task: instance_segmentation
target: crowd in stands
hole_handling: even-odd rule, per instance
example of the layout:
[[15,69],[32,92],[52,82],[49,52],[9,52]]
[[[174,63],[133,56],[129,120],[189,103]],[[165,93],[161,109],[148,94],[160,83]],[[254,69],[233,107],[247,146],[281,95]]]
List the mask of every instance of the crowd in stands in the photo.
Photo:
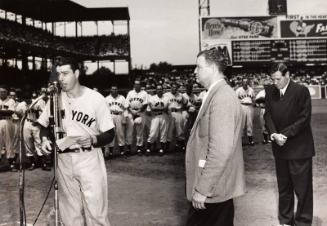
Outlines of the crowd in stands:
[[68,53],[83,56],[92,56],[90,57],[98,56],[102,57],[109,56],[128,56],[129,48],[129,41],[127,35],[120,35],[100,36],[90,37],[68,38],[56,36],[47,31],[30,26],[25,26],[16,22],[0,19],[0,40],[6,42],[23,45],[27,45],[31,47],[42,48],[63,53]]
[[[186,87],[188,83],[192,83],[195,90],[200,92],[203,88],[196,81],[195,74],[189,71],[185,72],[177,71],[179,72],[161,73],[157,73],[149,72],[138,76],[141,80],[144,87],[147,90],[155,89],[156,84],[162,84],[164,89],[169,89],[172,83],[177,83],[182,90]],[[243,78],[247,78],[251,87],[258,88],[262,88],[265,82],[270,79],[269,72],[258,70],[260,72],[249,71],[243,70],[246,72],[241,72],[229,71],[227,79],[232,87],[236,88],[241,86]],[[319,85],[323,86],[327,85],[327,68],[323,69],[324,68],[315,70],[300,69],[295,71],[291,73],[291,76],[294,81],[306,85]]]

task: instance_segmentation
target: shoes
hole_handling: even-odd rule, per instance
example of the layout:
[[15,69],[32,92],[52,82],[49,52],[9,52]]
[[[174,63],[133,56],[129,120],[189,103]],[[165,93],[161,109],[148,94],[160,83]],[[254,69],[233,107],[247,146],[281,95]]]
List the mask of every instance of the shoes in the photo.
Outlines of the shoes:
[[18,171],[14,164],[11,164],[10,167],[10,171],[13,172],[17,172]]
[[33,162],[30,167],[27,169],[30,171],[34,171],[32,170],[36,169],[36,166]]
[[45,164],[43,164],[42,169],[42,170],[47,171],[51,171],[51,168],[49,167]]
[[163,156],[164,154],[164,150],[162,149],[161,148],[158,152],[160,156]]
[[146,149],[146,153],[145,153],[147,156],[151,154],[151,150],[150,149]]
[[142,155],[142,150],[141,149],[137,149],[136,153],[139,155]]

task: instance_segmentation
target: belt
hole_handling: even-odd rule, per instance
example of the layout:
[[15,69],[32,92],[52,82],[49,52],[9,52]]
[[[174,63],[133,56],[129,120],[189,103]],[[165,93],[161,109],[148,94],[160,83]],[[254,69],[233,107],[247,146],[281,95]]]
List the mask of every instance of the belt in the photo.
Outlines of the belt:
[[35,122],[35,120],[29,119],[27,117],[26,121],[31,122]]
[[123,113],[121,112],[111,112],[112,114],[117,115],[121,115]]
[[92,150],[92,147],[88,147],[84,148],[86,147],[83,147],[79,148],[69,149],[69,148],[59,152],[59,154],[70,153],[77,153],[84,152],[88,152]]
[[251,103],[240,103],[243,105],[250,106],[254,105]]
[[164,113],[162,112],[153,112],[154,115],[162,115]]
[[0,120],[11,120],[12,118],[12,116],[2,116],[1,115]]
[[171,109],[171,112],[181,112],[181,109]]

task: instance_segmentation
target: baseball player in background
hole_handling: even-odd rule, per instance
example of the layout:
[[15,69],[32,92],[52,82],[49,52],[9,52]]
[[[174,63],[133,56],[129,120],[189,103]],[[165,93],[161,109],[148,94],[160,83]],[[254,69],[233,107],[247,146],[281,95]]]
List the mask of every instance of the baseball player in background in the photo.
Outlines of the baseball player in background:
[[[259,117],[260,121],[260,125],[263,136],[263,144],[266,144],[271,142],[270,137],[269,139],[269,134],[267,130],[266,125],[264,118],[265,110],[265,89],[261,89],[263,90],[259,91],[255,98],[256,107],[257,105],[260,109]],[[264,87],[270,84],[270,82],[269,80],[265,80],[264,83]]]
[[236,93],[241,103],[243,114],[243,127],[246,132],[250,146],[255,144],[253,140],[253,126],[254,112],[255,94],[253,89],[249,86],[248,81],[247,79],[243,79],[242,82],[242,86],[237,89]]
[[31,95],[32,94],[26,91],[22,101],[16,105],[16,111],[20,119],[26,114],[26,120],[24,124],[23,131],[23,138],[25,149],[25,154],[27,158],[30,165],[28,169],[33,170],[37,167],[38,157],[40,160],[42,169],[47,171],[51,170],[47,163],[47,156],[43,155],[41,148],[40,129],[36,122],[39,116],[42,112],[45,107],[46,94],[43,91],[44,98],[39,100],[33,107],[29,108],[29,106],[32,102]]
[[[106,100],[109,106],[111,114],[115,127],[115,139],[105,148],[105,157],[109,154],[109,157],[113,156],[113,151],[115,144],[116,140],[119,148],[120,155],[125,155],[125,133],[126,119],[124,113],[126,109],[125,108],[125,104],[126,100],[124,96],[118,94],[118,89],[117,85],[112,85],[110,93],[106,98]],[[127,155],[130,154],[130,147],[129,147],[127,152],[126,153]],[[110,153],[106,153],[107,151]]]
[[158,138],[159,136],[160,138],[160,145],[159,152],[158,150],[159,155],[164,155],[166,148],[168,128],[168,120],[167,115],[168,105],[168,101],[163,95],[163,89],[162,85],[157,85],[156,90],[156,95],[154,95],[150,97],[148,107],[151,111],[152,115],[151,119],[149,136],[147,140],[147,145],[146,154],[149,154],[154,151],[154,145]]
[[[80,75],[79,64],[73,58],[61,58],[57,67],[61,90],[59,97],[62,104],[61,108],[64,113],[62,116],[62,128],[65,134],[63,138],[56,141],[60,151],[58,155],[58,166],[57,170],[59,190],[59,213],[63,224],[67,226],[77,226],[92,225],[110,226],[108,214],[108,195],[107,174],[102,151],[100,147],[104,146],[112,142],[114,135],[114,125],[111,117],[110,110],[105,98],[100,93],[79,84],[79,79]],[[50,108],[49,100],[47,105],[37,122],[44,127],[49,126]],[[48,151],[51,147],[47,138],[45,137],[42,128],[41,132],[42,140],[42,148],[44,152]]]
[[127,120],[127,144],[131,146],[133,139],[133,132],[135,128],[136,134],[136,142],[137,154],[142,154],[143,150],[144,138],[145,118],[144,113],[147,107],[148,101],[148,95],[145,90],[141,90],[141,84],[139,80],[135,80],[134,85],[134,89],[128,92],[126,99],[126,104],[125,106],[128,111],[126,116]]
[[178,92],[178,87],[176,83],[173,83],[171,87],[171,91],[164,94],[165,98],[167,98],[168,102],[169,121],[168,136],[167,138],[168,146],[171,141],[172,143],[174,133],[176,133],[176,150],[185,150],[185,132],[184,134],[185,119],[182,114],[182,112],[186,104],[186,100],[184,98],[181,93]]
[[[9,114],[1,114],[0,117],[0,147],[1,155],[5,154],[5,157],[8,161],[10,167],[12,171],[16,171],[15,168],[15,158],[16,152],[14,142],[15,144],[15,126],[13,121],[12,114],[8,115]],[[16,105],[15,101],[11,98],[8,97],[8,88],[5,86],[0,86],[0,111],[5,112],[12,111],[12,113],[14,113]]]
[[201,105],[201,101],[196,94],[193,93],[193,83],[189,83],[186,87],[186,92],[182,94],[186,102],[186,107],[184,112],[183,110],[184,119],[185,117],[185,127],[184,125],[186,136],[187,138],[190,131],[197,116],[198,110]]

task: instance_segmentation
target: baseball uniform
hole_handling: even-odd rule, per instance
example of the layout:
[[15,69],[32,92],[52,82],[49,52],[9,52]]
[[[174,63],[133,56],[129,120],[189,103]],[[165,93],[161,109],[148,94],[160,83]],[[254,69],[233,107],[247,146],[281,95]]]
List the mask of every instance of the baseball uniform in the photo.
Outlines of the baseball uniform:
[[253,125],[254,113],[254,109],[253,107],[255,95],[254,91],[251,87],[247,86],[249,87],[245,90],[243,87],[239,87],[236,91],[236,93],[241,103],[243,114],[243,128],[246,129],[246,133],[248,137],[253,137]]
[[186,102],[186,110],[182,112],[185,120],[185,124],[184,127],[186,130],[190,130],[192,127],[197,115],[197,111],[200,105],[200,101],[201,102],[196,94],[192,93],[190,95],[186,93],[183,93],[182,95]]
[[153,95],[149,100],[149,106],[151,110],[152,114],[152,116],[150,130],[149,136],[147,141],[152,144],[155,143],[159,136],[160,134],[160,142],[165,144],[167,141],[168,123],[166,111],[168,105],[168,101],[164,96],[160,97],[157,95]]
[[[77,152],[61,153],[58,156],[58,167],[59,203],[59,207],[60,216],[65,225],[73,226],[95,225],[110,226],[108,215],[108,198],[107,175],[105,164],[101,148],[90,147],[90,149]],[[114,126],[110,113],[109,107],[104,97],[94,90],[81,86],[82,93],[80,97],[69,98],[65,92],[61,92],[62,108],[64,111],[64,116],[62,119],[62,126],[64,131],[67,136],[88,137],[94,136],[106,131],[111,130]],[[37,121],[46,128],[49,124],[49,118],[50,114],[49,103]],[[82,148],[76,143],[68,147],[71,149]],[[81,213],[83,208],[84,210],[86,223]]]
[[122,147],[125,146],[125,123],[126,125],[125,117],[123,114],[125,111],[125,103],[126,101],[124,96],[118,94],[116,98],[111,95],[106,96],[106,100],[109,106],[111,114],[115,127],[115,137],[116,137],[109,145],[109,147],[114,147],[114,143],[116,139],[117,140],[118,146]]
[[145,124],[145,119],[144,112],[142,108],[144,108],[144,106],[148,104],[148,94],[144,91],[137,92],[134,90],[132,90],[128,92],[126,99],[126,106],[125,104],[126,109],[130,109],[127,115],[127,144],[130,145],[132,144],[133,136],[133,131],[135,127],[136,133],[136,146],[138,146],[138,148],[142,147],[144,142],[143,139],[143,135]]
[[183,108],[186,103],[185,99],[183,98],[182,94],[178,93],[174,94],[170,92],[168,92],[164,94],[165,98],[167,98],[168,102],[168,109],[170,113],[170,120],[168,132],[168,139],[167,137],[168,142],[171,142],[173,138],[174,131],[176,131],[176,137],[177,141],[185,141],[184,132],[185,118],[183,117],[182,112]]
[[[15,153],[16,151],[14,145],[15,126],[12,120],[12,116],[2,116],[0,119],[0,151],[5,150],[5,154],[7,159],[12,159],[15,157]],[[15,111],[16,104],[14,100],[10,98],[7,97],[4,101],[0,99],[0,110],[8,110]]]
[[264,140],[263,142],[265,143],[269,142],[269,138],[267,129],[266,128],[264,117],[265,111],[265,91],[264,89],[260,91],[259,91],[255,98],[256,103],[259,108],[260,106],[260,112],[259,117],[260,121],[260,125]]

